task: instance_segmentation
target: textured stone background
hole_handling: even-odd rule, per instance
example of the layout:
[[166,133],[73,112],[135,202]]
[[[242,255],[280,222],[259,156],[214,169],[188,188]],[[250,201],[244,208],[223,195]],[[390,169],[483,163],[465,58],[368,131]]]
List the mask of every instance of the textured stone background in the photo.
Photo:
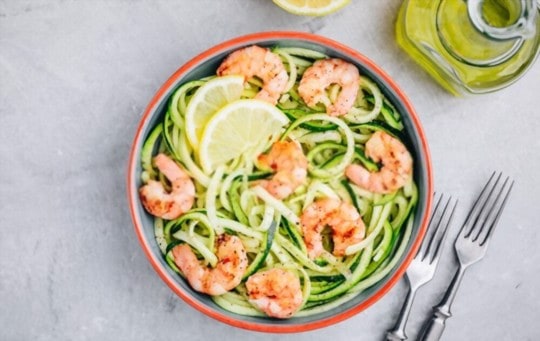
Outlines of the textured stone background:
[[[154,272],[135,238],[126,202],[125,179],[128,151],[141,113],[161,83],[184,62],[213,45],[236,36],[259,31],[286,29],[314,32],[348,44],[375,61],[395,79],[414,103],[427,133],[433,158],[436,189],[459,197],[460,203],[449,238],[455,235],[473,199],[492,170],[501,169],[516,179],[516,186],[485,260],[472,268],[463,281],[443,340],[540,340],[537,324],[540,298],[538,206],[540,159],[540,68],[537,64],[515,85],[493,94],[463,99],[453,98],[436,85],[394,42],[394,23],[401,0],[356,1],[344,10],[323,18],[302,18],[285,13],[267,0],[232,1],[134,0],[83,1],[57,0],[2,0],[0,4],[0,340],[142,340],[165,339],[188,340],[236,339],[278,340],[379,340],[394,323],[407,289],[403,280],[385,297],[362,314],[331,327],[297,335],[267,335],[235,329],[204,316],[175,296]],[[456,264],[448,244],[435,279],[421,290],[412,312],[408,333],[413,340],[432,306],[439,300]]]

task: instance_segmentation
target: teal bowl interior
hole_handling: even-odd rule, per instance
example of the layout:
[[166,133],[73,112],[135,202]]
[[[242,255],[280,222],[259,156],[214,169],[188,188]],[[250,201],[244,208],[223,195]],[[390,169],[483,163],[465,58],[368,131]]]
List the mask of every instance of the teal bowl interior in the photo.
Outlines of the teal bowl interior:
[[[204,313],[221,321],[241,328],[269,332],[296,332],[319,328],[338,322],[363,310],[383,296],[402,276],[408,264],[417,250],[426,230],[432,195],[432,177],[429,153],[422,129],[415,113],[407,99],[390,78],[370,61],[352,49],[322,37],[304,33],[292,32],[268,32],[238,38],[214,47],[190,61],[175,73],[158,92],[148,107],[140,124],[132,147],[128,173],[128,194],[131,211],[137,235],[145,252],[158,274],[172,289],[188,303]],[[321,52],[329,56],[343,59],[356,65],[362,74],[366,75],[376,83],[386,97],[401,113],[405,128],[405,142],[412,154],[415,162],[414,177],[419,189],[419,197],[411,236],[405,252],[393,270],[380,281],[347,302],[326,312],[307,317],[294,317],[283,320],[261,317],[249,317],[234,314],[219,307],[207,296],[194,291],[188,284],[169,267],[162,256],[154,236],[153,218],[145,211],[140,202],[137,191],[141,184],[141,163],[140,152],[144,141],[154,126],[161,122],[167,109],[168,99],[179,86],[186,82],[215,74],[216,69],[223,58],[236,49],[254,44],[262,46],[303,47]]]

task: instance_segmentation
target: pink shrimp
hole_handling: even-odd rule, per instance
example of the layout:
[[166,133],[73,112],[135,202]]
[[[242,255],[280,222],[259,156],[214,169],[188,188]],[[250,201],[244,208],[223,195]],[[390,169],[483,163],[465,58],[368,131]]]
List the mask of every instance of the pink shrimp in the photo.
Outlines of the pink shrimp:
[[246,252],[240,238],[224,234],[218,238],[218,243],[217,252],[218,262],[215,268],[209,268],[201,265],[196,256],[188,245],[182,244],[174,247],[172,251],[175,263],[186,277],[192,288],[200,292],[215,296],[224,294],[237,286],[241,281],[244,273],[248,265],[248,260]]
[[[325,59],[317,61],[305,71],[300,82],[298,89],[299,94],[308,106],[312,107],[322,102],[326,107],[327,114],[334,116],[339,116],[347,114],[354,104],[359,90],[360,82],[359,72],[356,66],[341,59]],[[341,90],[334,103],[332,103],[326,92],[326,88],[332,84],[337,84],[341,86]]]
[[332,239],[334,244],[333,253],[336,256],[344,256],[347,247],[361,241],[365,235],[365,225],[355,207],[348,203],[336,199],[328,198],[324,198],[314,202],[303,211],[301,218],[301,222],[304,240],[307,246],[309,258],[314,259],[324,252],[321,233],[325,226],[329,226],[332,230]]
[[149,180],[147,184],[141,187],[139,191],[141,201],[146,210],[153,215],[165,219],[170,220],[175,219],[187,211],[193,206],[195,195],[195,187],[189,175],[176,163],[164,154],[158,154],[154,159],[155,165],[165,176],[171,183],[172,189],[170,193],[166,192],[161,182],[153,180]]
[[394,137],[382,131],[376,131],[366,143],[365,154],[376,162],[381,162],[383,166],[378,172],[372,173],[360,165],[354,164],[350,165],[346,168],[345,175],[355,184],[369,191],[377,193],[391,193],[402,187],[412,179],[412,169],[413,161],[411,155],[401,141]]
[[248,278],[246,285],[249,301],[269,316],[279,318],[286,318],[290,317],[299,309],[303,302],[301,286],[299,278],[296,274],[289,270],[274,268],[273,269],[256,273]]
[[256,76],[262,80],[263,84],[262,88],[255,98],[263,100],[275,105],[281,94],[285,91],[288,80],[288,76],[285,68],[279,56],[267,49],[254,45],[233,52],[223,61],[217,70],[218,76],[229,75],[242,75],[246,81],[252,77]]
[[258,158],[260,165],[276,172],[271,179],[258,181],[258,184],[264,188],[271,194],[278,199],[284,199],[294,192],[295,189],[305,183],[307,175],[307,167],[308,163],[306,157],[303,153],[301,146],[297,142],[291,141],[277,141],[272,147],[268,154],[261,154]]

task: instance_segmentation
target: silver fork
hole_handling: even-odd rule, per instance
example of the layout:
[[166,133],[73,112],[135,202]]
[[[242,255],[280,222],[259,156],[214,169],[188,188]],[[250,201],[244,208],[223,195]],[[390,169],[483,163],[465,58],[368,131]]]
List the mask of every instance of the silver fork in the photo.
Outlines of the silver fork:
[[445,295],[440,304],[434,307],[434,315],[427,323],[422,335],[421,340],[426,341],[434,341],[439,340],[444,330],[446,319],[452,316],[450,310],[453,301],[460,283],[467,268],[482,259],[485,254],[499,218],[508,198],[514,182],[508,177],[501,181],[502,173],[494,172],[480,194],[469,214],[455,242],[455,249],[459,262],[459,267]]
[[433,278],[441,253],[443,243],[445,239],[450,222],[457,204],[457,200],[451,205],[452,198],[450,197],[443,204],[443,194],[438,199],[432,213],[425,238],[417,254],[406,271],[406,275],[410,288],[404,304],[397,322],[393,330],[387,332],[386,339],[388,341],[406,340],[405,328],[414,298],[418,289]]

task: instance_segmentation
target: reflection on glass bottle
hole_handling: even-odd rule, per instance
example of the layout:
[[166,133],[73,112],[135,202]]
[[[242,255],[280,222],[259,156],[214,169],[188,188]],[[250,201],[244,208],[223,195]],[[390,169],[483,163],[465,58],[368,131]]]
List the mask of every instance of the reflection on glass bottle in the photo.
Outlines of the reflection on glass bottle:
[[534,0],[405,0],[398,16],[396,31],[398,43],[445,88],[456,95],[471,93],[478,94],[498,90],[516,81],[534,62],[540,51],[540,5]]

